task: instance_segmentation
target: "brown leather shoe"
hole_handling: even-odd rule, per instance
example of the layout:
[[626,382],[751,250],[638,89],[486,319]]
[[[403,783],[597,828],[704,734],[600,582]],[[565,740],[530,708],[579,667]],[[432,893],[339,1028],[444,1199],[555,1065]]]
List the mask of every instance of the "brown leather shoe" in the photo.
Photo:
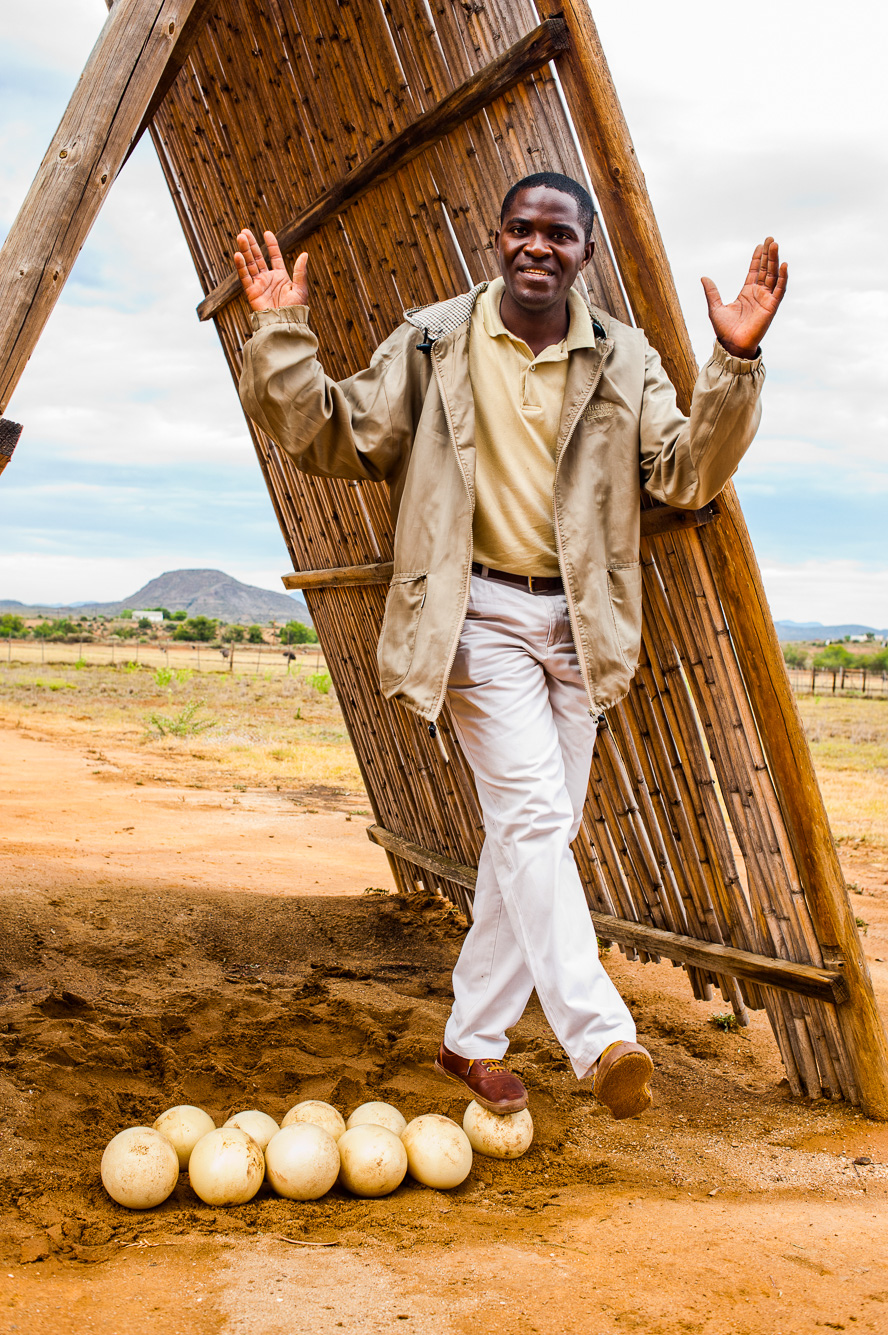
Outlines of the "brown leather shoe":
[[618,1120],[639,1115],[651,1105],[653,1100],[649,1085],[654,1068],[650,1055],[644,1047],[635,1042],[621,1041],[611,1045],[602,1054],[594,1069],[593,1092],[597,1100],[609,1109],[613,1117]]
[[526,1089],[521,1080],[498,1059],[465,1059],[449,1051],[442,1042],[435,1065],[437,1072],[464,1085],[479,1104],[491,1112],[502,1115],[522,1111],[527,1105],[528,1099]]

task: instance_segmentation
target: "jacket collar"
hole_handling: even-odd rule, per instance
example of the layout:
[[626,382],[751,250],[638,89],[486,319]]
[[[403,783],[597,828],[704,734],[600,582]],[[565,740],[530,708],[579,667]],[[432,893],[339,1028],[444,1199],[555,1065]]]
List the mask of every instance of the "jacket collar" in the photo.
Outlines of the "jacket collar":
[[[453,332],[470,320],[477,300],[490,284],[485,280],[463,294],[424,306],[413,307],[404,311],[404,319],[426,334],[426,340],[432,342]],[[595,338],[606,339],[609,331],[610,317],[607,313],[589,305]]]

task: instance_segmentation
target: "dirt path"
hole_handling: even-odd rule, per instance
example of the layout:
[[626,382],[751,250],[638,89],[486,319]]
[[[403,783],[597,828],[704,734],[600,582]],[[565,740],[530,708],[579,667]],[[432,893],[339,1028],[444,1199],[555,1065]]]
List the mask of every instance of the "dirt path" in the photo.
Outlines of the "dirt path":
[[[514,1035],[513,1060],[531,1090],[536,1136],[528,1156],[512,1164],[477,1158],[468,1182],[450,1194],[406,1184],[389,1199],[364,1203],[337,1192],[302,1207],[263,1192],[246,1206],[223,1211],[201,1205],[184,1178],[158,1210],[134,1214],[108,1201],[97,1174],[102,1147],[121,1126],[147,1122],[175,1102],[198,1102],[220,1122],[238,1108],[259,1106],[278,1117],[302,1097],[329,1098],[346,1112],[371,1096],[389,1099],[409,1116],[434,1109],[461,1118],[465,1102],[429,1068],[448,1007],[450,972],[463,926],[440,901],[361,893],[391,884],[385,859],[366,839],[366,799],[315,789],[286,793],[195,781],[188,763],[56,731],[34,719],[32,727],[0,732],[0,879],[5,927],[0,943],[0,1175],[0,1331],[36,1335],[278,1335],[410,1331],[454,1335],[505,1324],[510,1330],[606,1335],[635,1330],[665,1335],[817,1335],[823,1328],[888,1332],[888,1130],[843,1106],[789,1100],[770,1034],[761,1014],[746,1032],[720,1032],[710,1021],[725,1005],[693,1002],[680,969],[629,964],[614,951],[608,963],[658,1064],[656,1107],[643,1119],[615,1124],[574,1078],[534,1004]],[[865,943],[883,1001],[888,980],[888,897],[884,854],[858,846],[846,850],[868,928]],[[309,1250],[281,1238],[338,1244]]]

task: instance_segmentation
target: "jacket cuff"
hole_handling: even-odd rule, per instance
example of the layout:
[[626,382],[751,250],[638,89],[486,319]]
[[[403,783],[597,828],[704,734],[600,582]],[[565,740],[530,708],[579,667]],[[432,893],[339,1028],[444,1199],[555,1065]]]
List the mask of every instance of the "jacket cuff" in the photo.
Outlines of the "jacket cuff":
[[719,366],[730,373],[738,375],[751,374],[759,370],[762,365],[761,349],[759,347],[756,357],[751,359],[740,358],[731,354],[716,340],[714,344],[712,359]]
[[308,307],[304,305],[295,305],[286,307],[251,313],[251,326],[254,332],[266,327],[277,324],[284,325],[308,325]]

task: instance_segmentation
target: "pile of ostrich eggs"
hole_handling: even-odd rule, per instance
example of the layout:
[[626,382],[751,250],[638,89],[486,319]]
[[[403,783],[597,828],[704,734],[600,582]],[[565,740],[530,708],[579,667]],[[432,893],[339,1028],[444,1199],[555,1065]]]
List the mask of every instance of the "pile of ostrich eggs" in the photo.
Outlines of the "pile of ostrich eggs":
[[462,1183],[471,1171],[473,1157],[471,1144],[464,1130],[449,1118],[431,1112],[415,1118],[407,1125],[401,1137],[407,1156],[411,1176],[424,1185],[439,1189],[450,1189]]
[[236,1127],[244,1131],[256,1141],[263,1153],[271,1139],[277,1134],[280,1128],[277,1122],[269,1115],[261,1111],[255,1109],[240,1112],[234,1115],[223,1124],[223,1128]]
[[261,1150],[255,1140],[246,1132],[236,1127],[224,1127],[210,1132],[199,1141],[192,1151],[189,1166],[189,1175],[192,1188],[206,1204],[216,1206],[236,1205],[249,1201],[259,1190],[265,1176],[265,1161]]
[[346,1129],[346,1122],[337,1109],[330,1104],[319,1100],[307,1100],[297,1104],[287,1112],[281,1123],[282,1129],[295,1123],[305,1123],[317,1126],[326,1131],[337,1141]]
[[279,1195],[291,1200],[306,1201],[319,1199],[334,1185],[340,1172],[340,1154],[337,1143],[331,1135],[318,1126],[308,1123],[293,1123],[279,1130],[270,1141],[265,1152],[266,1176],[274,1191]]
[[191,1153],[198,1140],[216,1128],[213,1119],[203,1110],[192,1105],[178,1105],[163,1112],[153,1123],[153,1127],[167,1138],[172,1144],[177,1154],[180,1169],[187,1169]]
[[408,1165],[408,1156],[404,1145],[397,1135],[383,1127],[369,1123],[355,1126],[345,1131],[337,1143],[341,1161],[339,1181],[353,1195],[366,1198],[381,1197],[394,1191],[404,1179]]
[[521,1156],[528,1150],[533,1138],[533,1124],[530,1112],[526,1109],[516,1113],[502,1115],[491,1112],[474,1101],[468,1105],[463,1118],[463,1128],[474,1151],[486,1156],[501,1159],[513,1159]]
[[110,1141],[103,1154],[101,1164],[101,1178],[106,1191],[119,1204],[131,1209],[148,1209],[160,1204],[169,1197],[177,1183],[180,1169],[178,1154],[172,1143],[157,1129],[145,1127],[135,1127],[123,1130]]
[[355,1126],[367,1124],[381,1126],[400,1136],[408,1123],[399,1110],[392,1105],[385,1102],[372,1101],[361,1105],[351,1113],[346,1123],[346,1128],[350,1129]]

